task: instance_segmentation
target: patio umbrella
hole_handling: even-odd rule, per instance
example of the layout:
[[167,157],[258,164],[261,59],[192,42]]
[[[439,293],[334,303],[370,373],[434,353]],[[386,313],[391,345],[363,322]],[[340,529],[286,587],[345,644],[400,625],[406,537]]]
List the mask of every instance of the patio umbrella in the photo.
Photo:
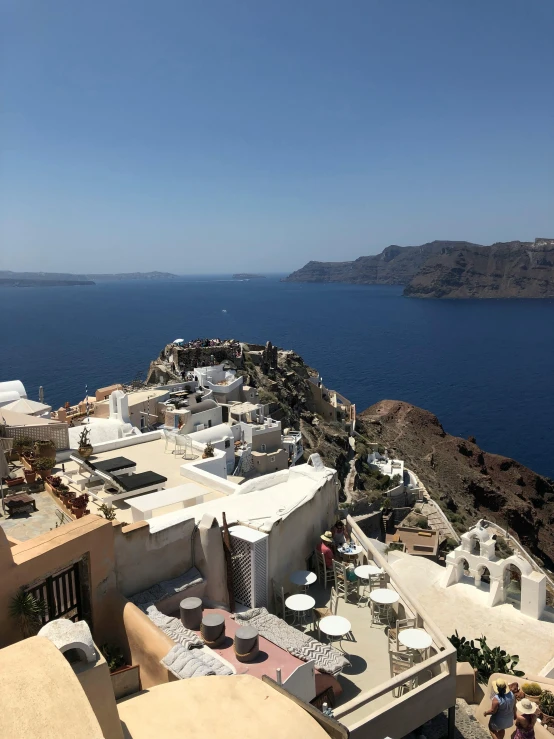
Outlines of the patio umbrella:
[[180,338],[173,340],[174,345],[175,344],[180,344],[184,343],[184,339]]

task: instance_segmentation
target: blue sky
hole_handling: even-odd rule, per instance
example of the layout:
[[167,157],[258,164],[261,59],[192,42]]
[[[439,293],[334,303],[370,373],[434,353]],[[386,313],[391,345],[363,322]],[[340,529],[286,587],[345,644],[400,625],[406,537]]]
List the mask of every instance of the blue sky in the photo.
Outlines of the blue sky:
[[78,271],[168,270],[181,273],[220,273],[238,270],[289,271],[311,259],[340,260],[377,252],[390,243],[417,244],[434,239],[465,239],[482,243],[554,235],[554,44],[554,2],[550,0],[296,0],[144,0],[80,2],[73,0],[2,0],[0,75],[3,103],[0,143],[0,268]]

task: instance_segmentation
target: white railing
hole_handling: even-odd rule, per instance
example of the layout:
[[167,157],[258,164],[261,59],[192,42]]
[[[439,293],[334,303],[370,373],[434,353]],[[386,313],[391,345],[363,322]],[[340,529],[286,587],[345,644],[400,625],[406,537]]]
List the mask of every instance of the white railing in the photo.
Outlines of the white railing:
[[[335,709],[334,714],[337,719],[344,723],[344,718],[363,707],[367,708],[369,714],[353,726],[349,726],[351,731],[356,730],[356,734],[370,736],[370,726],[380,724],[388,711],[402,711],[398,703],[416,695],[419,701],[429,707],[432,716],[454,705],[456,685],[456,650],[418,603],[414,601],[395,577],[386,560],[349,516],[347,520],[353,536],[365,551],[367,558],[383,569],[387,580],[400,596],[408,616],[416,617],[418,627],[424,628],[433,639],[434,655],[387,681],[378,687],[361,694]],[[372,705],[376,700],[402,686],[409,680],[427,679],[399,699],[391,698],[391,702],[385,706],[377,707],[372,711]],[[414,721],[414,717],[407,714],[400,717],[395,713],[394,723],[405,722],[402,733],[406,734],[417,727],[409,724]],[[428,679],[430,672],[433,676]]]

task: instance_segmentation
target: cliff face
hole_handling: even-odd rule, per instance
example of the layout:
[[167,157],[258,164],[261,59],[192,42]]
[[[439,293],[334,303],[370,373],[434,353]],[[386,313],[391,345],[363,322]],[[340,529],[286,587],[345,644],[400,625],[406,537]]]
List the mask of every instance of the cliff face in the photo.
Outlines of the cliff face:
[[534,243],[518,242],[499,243],[486,247],[449,248],[429,256],[405,288],[404,295],[414,297],[453,298],[543,298],[554,297],[554,240],[538,239]]
[[436,417],[429,412],[404,402],[385,400],[372,406],[359,415],[357,421],[357,430],[370,441],[380,443],[405,461],[407,466],[416,472],[434,499],[438,501],[454,524],[462,531],[482,517],[492,520],[516,533],[524,545],[550,568],[554,566],[554,483],[549,479],[541,476],[510,458],[485,452],[475,443],[446,433]]
[[467,242],[436,241],[419,246],[402,247],[389,245],[380,255],[361,257],[352,262],[311,262],[287,277],[286,281],[311,282],[339,282],[355,284],[392,284],[406,285],[404,295],[412,297],[455,298],[531,298],[554,297],[554,239],[536,239],[534,243],[516,241],[483,246]]
[[460,248],[471,246],[477,246],[467,242],[435,241],[424,245],[403,247],[395,245],[388,246],[380,254],[360,257],[353,262],[320,262],[312,261],[287,277],[285,281],[296,282],[342,282],[354,284],[379,284],[402,285],[407,284],[431,255],[451,247]]

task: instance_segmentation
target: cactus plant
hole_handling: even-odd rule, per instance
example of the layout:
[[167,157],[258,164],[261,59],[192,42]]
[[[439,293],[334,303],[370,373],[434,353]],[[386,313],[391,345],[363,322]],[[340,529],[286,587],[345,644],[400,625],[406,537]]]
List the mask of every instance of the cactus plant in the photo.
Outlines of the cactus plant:
[[525,682],[521,685],[521,689],[525,694],[526,696],[531,697],[536,697],[541,695],[543,691],[539,684],[535,682]]
[[[474,640],[467,640],[464,636],[460,637],[456,631],[449,639],[457,651],[457,662],[469,662],[476,671],[480,681],[486,683],[493,673],[499,673],[513,675],[520,677],[524,676],[524,672],[515,669],[519,661],[519,655],[510,655],[499,647],[492,648],[488,645],[484,636]],[[479,643],[477,647],[475,642]]]
[[542,692],[539,701],[539,707],[541,711],[545,714],[550,717],[554,717],[554,694],[550,691],[546,690]]

